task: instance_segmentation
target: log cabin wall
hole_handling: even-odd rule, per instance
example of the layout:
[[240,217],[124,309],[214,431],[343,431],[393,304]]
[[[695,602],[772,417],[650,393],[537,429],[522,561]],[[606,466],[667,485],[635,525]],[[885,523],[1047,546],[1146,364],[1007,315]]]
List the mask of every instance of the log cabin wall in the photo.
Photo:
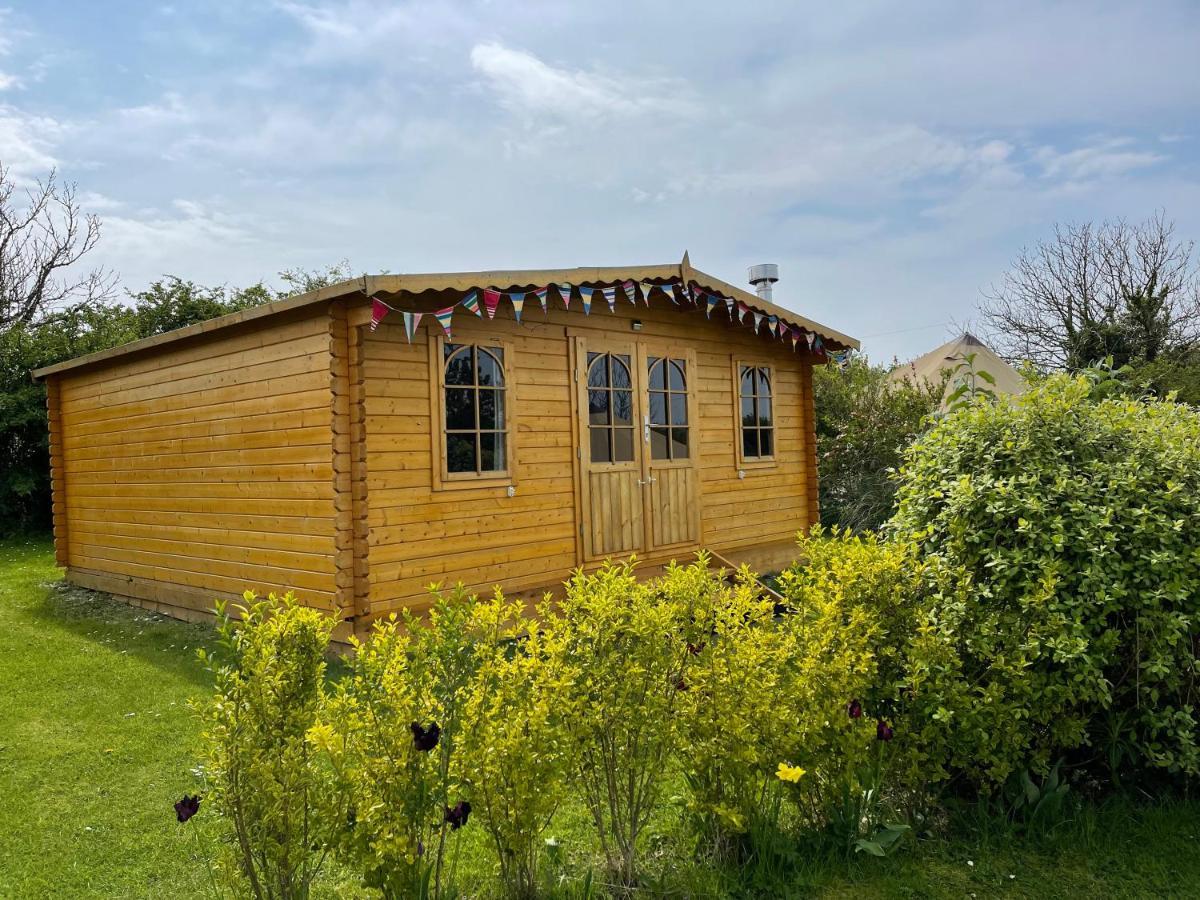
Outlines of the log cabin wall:
[[249,587],[261,593],[294,589],[307,604],[334,611],[340,605],[335,567],[335,482],[332,463],[338,449],[332,428],[331,388],[341,374],[334,351],[344,332],[338,332],[324,304],[48,377],[48,395],[53,433],[56,551],[72,582],[136,599],[145,606],[185,618],[206,617],[216,597],[236,597]]
[[[577,351],[630,346],[636,360],[638,348],[690,358],[691,446],[698,484],[696,541],[637,554],[650,563],[687,558],[700,545],[768,570],[791,560],[794,535],[816,520],[816,485],[810,355],[787,344],[730,324],[723,308],[708,319],[702,309],[673,305],[657,292],[649,308],[620,299],[614,316],[597,292],[590,317],[584,317],[577,297],[566,311],[552,291],[548,317],[529,296],[519,324],[506,298],[492,321],[458,307],[453,316],[453,342],[504,348],[512,467],[507,477],[482,483],[443,481],[439,445],[439,324],[428,314],[410,344],[397,314],[389,317],[363,341],[369,583],[365,617],[372,618],[406,607],[425,608],[429,583],[463,581],[471,590],[486,591],[496,582],[512,593],[560,584],[575,566],[596,564],[599,554],[587,552],[593,536],[585,534],[603,512],[588,505],[586,494],[587,425],[578,409],[588,401],[576,385],[576,370],[586,380],[586,359],[576,359]],[[737,364],[767,366],[774,380],[775,461],[757,464],[739,459]],[[617,521],[632,511],[617,499],[608,513]],[[661,480],[684,477],[678,471],[660,473]]]

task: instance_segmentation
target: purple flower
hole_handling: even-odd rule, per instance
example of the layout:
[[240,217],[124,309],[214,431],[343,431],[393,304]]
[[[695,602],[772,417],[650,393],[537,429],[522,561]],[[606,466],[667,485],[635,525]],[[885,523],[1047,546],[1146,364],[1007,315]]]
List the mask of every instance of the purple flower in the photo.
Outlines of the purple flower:
[[466,824],[472,807],[470,803],[464,800],[452,807],[445,807],[444,821],[450,825],[452,831],[457,830]]
[[852,719],[858,719],[862,717],[863,713],[863,708],[860,701],[857,699],[852,699],[847,705],[847,714]]
[[419,857],[424,855],[425,849],[424,845],[422,841],[418,840],[417,847],[417,856]]
[[174,807],[177,817],[178,823],[185,823],[198,812],[201,800],[199,795],[190,796],[185,794],[183,798],[175,803]]
[[884,741],[890,741],[894,735],[894,730],[887,722],[881,719],[877,725],[877,740]]
[[440,735],[440,728],[436,722],[430,724],[427,730],[418,723],[414,721],[410,727],[413,734],[415,748],[422,752],[429,752],[437,746]]

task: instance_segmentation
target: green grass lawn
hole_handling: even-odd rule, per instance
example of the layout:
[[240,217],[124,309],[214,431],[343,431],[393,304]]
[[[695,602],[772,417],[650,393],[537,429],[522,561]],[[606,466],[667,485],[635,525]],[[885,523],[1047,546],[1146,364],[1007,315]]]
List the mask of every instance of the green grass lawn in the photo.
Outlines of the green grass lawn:
[[[198,728],[187,701],[206,692],[207,677],[194,652],[212,637],[210,629],[161,618],[86,592],[63,588],[46,540],[0,541],[0,898],[53,897],[205,897],[208,883],[205,862],[212,850],[199,841],[195,824],[213,834],[203,814],[187,826],[177,825],[171,804],[184,792],[197,790]],[[991,825],[961,829],[962,838],[925,839],[890,859],[807,860],[786,875],[754,886],[742,870],[717,872],[692,864],[689,848],[671,841],[673,812],[666,811],[647,853],[657,886],[647,897],[1029,897],[1046,898],[1200,896],[1200,802],[1178,800],[1152,804],[1116,800],[1084,809],[1049,839],[1026,840]],[[552,826],[574,871],[585,868],[593,852],[581,810],[570,806]],[[466,840],[459,869],[467,882],[479,881],[488,866],[477,829]],[[357,895],[348,874],[334,872],[319,891],[324,896]]]

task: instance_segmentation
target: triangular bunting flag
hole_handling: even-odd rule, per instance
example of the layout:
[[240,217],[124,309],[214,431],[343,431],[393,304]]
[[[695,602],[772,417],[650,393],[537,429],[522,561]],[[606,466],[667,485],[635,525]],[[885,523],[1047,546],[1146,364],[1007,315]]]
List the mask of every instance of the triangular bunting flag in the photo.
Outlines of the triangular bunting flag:
[[578,288],[585,315],[590,315],[592,296],[594,289],[581,286]]
[[526,295],[521,291],[516,293],[510,293],[509,297],[514,309],[514,315],[517,322],[520,322],[525,298]]
[[547,298],[548,298],[548,287],[537,288],[533,293],[537,296],[544,314],[548,312]]
[[823,352],[823,342],[820,336],[816,336],[814,340],[814,350],[817,352]]
[[656,286],[650,283],[643,282],[639,284],[643,299],[647,306],[649,305],[649,298],[652,291]]
[[390,310],[388,306],[380,300],[376,298],[372,298],[372,310],[370,328],[374,332],[380,323]]
[[564,304],[564,308],[569,309],[570,298],[571,298],[572,285],[568,283],[556,285],[557,290]]
[[734,319],[735,301],[733,298],[725,298],[727,309],[731,320]]
[[674,283],[670,282],[659,286],[673,304],[678,305],[678,301],[676,298],[675,287]]
[[773,335],[778,336],[779,321],[777,316],[771,314],[768,318],[769,329]]
[[631,280],[626,280],[622,285],[624,291],[627,298],[632,304],[636,305],[636,288],[635,283]]
[[807,343],[810,350],[813,348],[814,335],[810,332],[805,332],[805,338]]
[[454,309],[454,305],[434,312],[435,317],[443,329],[448,340],[452,338],[451,329],[451,322]]
[[423,315],[421,312],[403,312],[402,314],[406,336],[410,344]]
[[791,342],[793,351],[795,351],[801,336],[799,330],[793,328],[790,332]]
[[486,308],[488,318],[493,319],[499,304],[501,296],[501,292],[490,289],[483,289],[483,295],[484,307]]
[[763,314],[756,311],[752,311],[755,333],[758,334],[763,318],[764,318]]
[[610,308],[610,312],[615,313],[616,297],[616,286],[611,286],[600,289],[604,297]]
[[466,308],[477,316],[482,317],[483,314],[478,302],[478,295],[476,290],[471,290],[461,302],[461,305]]
[[717,303],[719,298],[714,295],[707,295],[706,301],[707,305],[706,316],[711,318],[711,314]]
[[738,319],[739,322],[744,322],[746,314],[749,312],[749,308],[743,301],[738,301],[737,307]]

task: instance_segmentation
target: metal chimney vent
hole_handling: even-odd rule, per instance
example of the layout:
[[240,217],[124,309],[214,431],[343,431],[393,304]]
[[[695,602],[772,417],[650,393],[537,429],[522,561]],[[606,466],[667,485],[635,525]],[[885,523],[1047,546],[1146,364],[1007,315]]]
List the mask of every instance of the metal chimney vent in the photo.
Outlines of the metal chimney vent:
[[749,268],[749,282],[755,286],[758,297],[767,301],[772,301],[772,285],[779,280],[777,264],[760,264]]

